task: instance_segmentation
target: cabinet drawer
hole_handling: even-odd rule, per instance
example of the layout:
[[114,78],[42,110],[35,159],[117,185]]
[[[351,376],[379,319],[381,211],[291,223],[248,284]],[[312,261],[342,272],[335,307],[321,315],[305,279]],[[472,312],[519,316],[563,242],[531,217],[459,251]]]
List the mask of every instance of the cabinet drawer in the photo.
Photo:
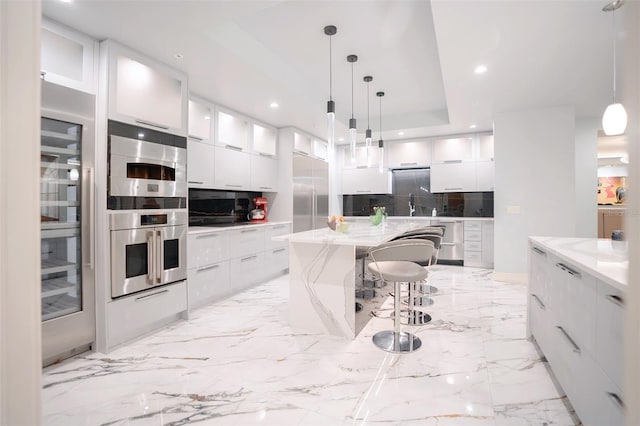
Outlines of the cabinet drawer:
[[286,241],[273,241],[272,238],[277,236],[291,234],[291,224],[280,224],[265,228],[265,250],[269,250],[278,248],[287,247],[289,243]]
[[601,369],[597,369],[598,379],[595,384],[594,406],[597,408],[594,411],[595,417],[592,423],[588,423],[585,419],[584,424],[615,426],[625,426],[624,411],[624,397],[619,387],[613,383]]
[[228,244],[228,232],[211,232],[213,233],[189,235],[187,249],[187,265],[188,269],[196,268],[213,264],[228,259],[229,255]]
[[255,254],[233,259],[230,262],[230,286],[232,291],[237,291],[252,285],[263,281],[265,273],[264,268],[265,263],[264,261],[265,257],[263,252]]
[[465,238],[466,236],[467,231],[481,231],[482,229],[482,222],[478,221],[464,221],[464,224]]
[[475,241],[480,242],[482,239],[482,234],[481,230],[473,231],[469,231],[465,229],[464,234],[464,238],[465,242],[468,241]]
[[265,248],[265,237],[264,228],[253,228],[249,227],[245,229],[229,232],[229,243],[227,249],[230,253],[230,258],[246,257],[246,256],[258,253],[263,252]]
[[278,274],[288,269],[289,265],[289,254],[287,248],[278,248],[271,250],[267,251],[265,257],[265,263],[266,275],[271,276]]
[[546,306],[539,296],[534,293],[530,293],[529,296],[530,300],[529,323],[530,331],[541,349],[551,362],[553,357],[552,350],[551,338],[550,334],[554,331],[551,330],[550,317],[551,315]]
[[110,302],[107,307],[108,313],[107,338],[109,348],[154,330],[169,322],[179,318],[179,313],[187,310],[187,293],[186,280],[178,283],[139,293]]
[[465,239],[464,246],[464,250],[467,251],[472,251],[481,252],[482,248],[482,243],[479,241],[466,241]]
[[229,294],[231,291],[229,284],[229,262],[222,262],[216,264],[188,270],[188,300],[190,308],[201,305],[206,302],[221,298]]
[[480,252],[478,251],[466,251],[465,249],[464,254],[464,266],[478,267],[482,266],[482,257]]
[[597,285],[596,318],[596,349],[595,356],[599,364],[610,379],[619,387],[623,388],[623,370],[624,366],[623,355],[624,313],[624,298],[622,292],[598,280]]

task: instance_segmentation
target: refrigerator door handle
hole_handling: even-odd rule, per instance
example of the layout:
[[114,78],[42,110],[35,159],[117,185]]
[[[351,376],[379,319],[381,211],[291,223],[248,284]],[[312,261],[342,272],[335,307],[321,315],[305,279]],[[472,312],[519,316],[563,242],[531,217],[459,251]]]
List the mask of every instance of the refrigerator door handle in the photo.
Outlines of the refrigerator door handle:
[[163,268],[164,258],[164,251],[163,234],[163,230],[157,230],[156,249],[157,260],[156,261],[156,283],[159,284],[162,282],[162,274],[164,267]]
[[89,261],[85,264],[92,270],[94,270],[95,260],[95,248],[94,246],[95,240],[95,175],[93,168],[84,168],[84,175],[89,177],[84,179],[84,184],[89,188],[85,189],[88,193],[88,206],[87,213],[89,226],[88,233],[89,233],[88,244],[87,244],[89,252],[87,257]]

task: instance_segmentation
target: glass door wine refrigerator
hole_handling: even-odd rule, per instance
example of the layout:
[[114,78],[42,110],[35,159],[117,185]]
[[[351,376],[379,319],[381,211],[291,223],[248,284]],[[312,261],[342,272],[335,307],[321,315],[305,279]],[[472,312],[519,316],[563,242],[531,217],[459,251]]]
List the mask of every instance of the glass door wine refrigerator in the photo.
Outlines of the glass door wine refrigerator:
[[79,352],[89,349],[95,340],[95,276],[93,263],[94,181],[93,177],[95,96],[42,81],[42,92],[40,204],[41,210],[41,295],[43,364],[48,365]]

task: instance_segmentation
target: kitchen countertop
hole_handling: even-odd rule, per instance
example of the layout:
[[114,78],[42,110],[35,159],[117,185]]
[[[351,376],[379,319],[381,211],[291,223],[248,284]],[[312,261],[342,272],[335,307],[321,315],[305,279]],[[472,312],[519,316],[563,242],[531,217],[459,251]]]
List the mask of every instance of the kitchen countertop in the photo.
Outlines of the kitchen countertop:
[[545,249],[551,253],[581,268],[598,279],[622,291],[626,291],[628,279],[627,274],[628,264],[627,245],[625,241],[614,241],[606,239],[582,238],[538,237],[529,237],[530,243]]
[[[388,216],[386,220],[393,221],[401,220],[405,221],[409,220],[422,221],[432,220],[442,222],[467,221],[494,221],[494,217],[460,217],[438,216],[435,217],[431,216]],[[367,216],[349,216],[344,218],[347,221],[352,221],[369,220]]]
[[349,245],[365,247],[373,247],[390,240],[408,230],[415,228],[415,225],[404,223],[394,223],[386,222],[374,227],[371,223],[351,222],[348,231],[344,233],[333,231],[329,227],[314,230],[306,231],[274,237],[273,241],[288,241],[296,243],[312,243],[338,245]]
[[240,230],[248,228],[256,228],[272,226],[283,224],[290,224],[293,222],[287,221],[267,221],[269,222],[255,223],[237,224],[230,226],[217,226],[213,227],[201,226],[190,226],[188,230],[188,235],[193,235],[216,232],[220,232],[239,229]]

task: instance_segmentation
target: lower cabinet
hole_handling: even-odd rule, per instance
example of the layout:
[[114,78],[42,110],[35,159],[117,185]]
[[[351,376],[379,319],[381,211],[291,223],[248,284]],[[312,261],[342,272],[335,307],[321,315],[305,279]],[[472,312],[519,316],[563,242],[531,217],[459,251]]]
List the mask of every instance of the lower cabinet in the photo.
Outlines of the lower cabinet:
[[577,265],[552,254],[545,247],[531,243],[529,256],[530,262],[528,296],[528,329],[547,359],[554,374],[583,424],[587,426],[624,426],[622,385],[623,351],[622,334],[623,298],[619,291],[588,274]]
[[189,309],[200,307],[213,301],[218,300],[265,281],[285,272],[288,268],[288,256],[287,243],[272,241],[272,237],[291,233],[291,223],[279,223],[264,225],[249,225],[240,228],[216,229],[209,232],[193,232],[189,235],[187,251],[189,260],[188,267],[188,303]]
[[494,263],[493,258],[493,221],[486,221],[469,220],[464,222],[464,266],[492,268]]

